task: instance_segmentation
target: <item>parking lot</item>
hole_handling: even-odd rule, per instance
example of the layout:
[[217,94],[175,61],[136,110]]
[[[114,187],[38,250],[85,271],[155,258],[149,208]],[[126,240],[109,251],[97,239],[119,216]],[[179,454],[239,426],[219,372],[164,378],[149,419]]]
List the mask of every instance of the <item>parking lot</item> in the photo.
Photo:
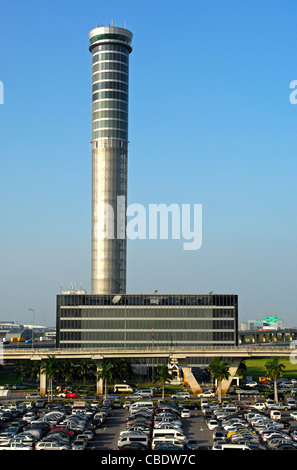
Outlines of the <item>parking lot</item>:
[[[165,400],[161,400],[160,395],[142,399],[138,397],[128,400],[123,393],[118,398],[112,394],[106,401],[104,397],[64,399],[58,396],[51,402],[24,391],[13,391],[9,400],[2,399],[0,406],[0,450],[42,450],[46,449],[103,451],[132,450],[153,450],[220,450],[225,447],[247,448],[249,450],[297,450],[297,406],[294,397],[287,393],[283,396],[280,392],[280,404],[275,404],[271,398],[247,391],[246,394],[223,396],[223,402],[219,404],[216,397],[175,394],[165,396]],[[138,443],[137,435],[148,434],[147,444]],[[172,438],[171,428],[177,429],[180,437]],[[164,429],[166,436],[161,433],[159,440],[154,441],[159,435],[156,429]],[[135,436],[134,442],[130,439],[132,429]],[[123,439],[129,429],[129,439]]]

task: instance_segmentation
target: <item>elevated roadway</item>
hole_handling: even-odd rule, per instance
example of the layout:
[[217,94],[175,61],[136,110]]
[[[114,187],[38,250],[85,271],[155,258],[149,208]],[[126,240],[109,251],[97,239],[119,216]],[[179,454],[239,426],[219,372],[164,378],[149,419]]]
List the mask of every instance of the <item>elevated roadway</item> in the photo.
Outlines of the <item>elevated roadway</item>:
[[[14,360],[38,360],[43,361],[50,357],[54,357],[57,359],[90,359],[97,362],[97,370],[100,370],[100,364],[104,359],[123,358],[131,359],[150,358],[163,358],[169,362],[174,359],[179,363],[185,378],[191,388],[193,393],[198,394],[202,392],[201,386],[194,377],[188,364],[189,358],[210,358],[217,357],[230,358],[230,375],[229,380],[222,381],[222,393],[226,393],[235,375],[242,359],[253,358],[285,357],[294,359],[296,362],[295,356],[297,356],[296,350],[289,346],[263,346],[258,344],[253,346],[226,347],[208,348],[174,348],[170,347],[166,348],[118,349],[78,349],[34,348],[30,349],[17,347],[18,348],[3,348],[3,354],[2,358],[4,363]],[[40,390],[41,394],[46,394],[47,386],[47,377],[41,368],[40,377]],[[103,393],[103,384],[101,379],[97,379],[97,394]]]
[[88,358],[94,360],[99,360],[117,358],[126,358],[130,359],[137,358],[174,358],[213,357],[235,358],[270,357],[276,356],[283,357],[290,357],[293,351],[289,344],[281,346],[275,345],[275,346],[256,344],[258,345],[244,345],[236,347],[230,347],[180,348],[176,347],[158,348],[147,348],[131,349],[121,348],[115,349],[83,348],[85,349],[77,348],[65,349],[53,348],[49,349],[45,348],[34,348],[29,349],[20,347],[14,348],[3,348],[2,353],[2,358],[4,361],[17,360],[42,360],[46,359],[50,356],[54,356],[58,359],[83,359]]

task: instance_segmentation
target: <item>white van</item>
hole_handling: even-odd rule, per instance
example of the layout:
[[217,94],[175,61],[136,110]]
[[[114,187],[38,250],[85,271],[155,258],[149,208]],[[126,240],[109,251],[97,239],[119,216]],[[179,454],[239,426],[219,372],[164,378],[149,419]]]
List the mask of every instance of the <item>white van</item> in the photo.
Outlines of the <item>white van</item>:
[[114,390],[115,394],[117,392],[122,393],[131,392],[135,391],[133,389],[130,385],[126,384],[117,384],[115,385],[114,386]]
[[213,450],[249,450],[251,449],[247,446],[249,445],[233,444],[216,444],[210,449]]
[[137,394],[141,395],[143,397],[152,397],[154,393],[152,389],[141,389],[137,391]]
[[137,402],[132,404],[129,409],[130,411],[131,412],[132,412],[141,408],[147,408],[153,410],[154,408],[154,406],[153,401],[139,401]]
[[176,429],[163,429],[159,428],[161,429],[154,429],[153,431],[152,438],[158,438],[162,439],[167,438],[173,438],[178,440],[184,443],[186,440],[186,436],[180,430]]
[[136,443],[134,442],[143,444],[148,448],[150,443],[150,439],[148,435],[143,433],[135,433],[135,434],[131,432],[132,433],[128,433],[125,435],[121,436],[118,440],[118,448],[120,449],[123,445],[127,444]]
[[270,413],[270,418],[273,419],[277,420],[281,419],[281,412],[277,410],[271,410]]
[[233,406],[227,405],[224,409],[225,412],[230,413],[236,413],[238,411],[236,406]]

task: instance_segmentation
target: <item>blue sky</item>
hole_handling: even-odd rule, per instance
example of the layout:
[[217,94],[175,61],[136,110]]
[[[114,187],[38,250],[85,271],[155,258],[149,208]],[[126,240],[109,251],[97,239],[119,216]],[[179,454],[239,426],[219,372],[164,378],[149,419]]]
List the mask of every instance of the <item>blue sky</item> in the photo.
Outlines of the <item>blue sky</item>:
[[88,32],[96,26],[114,24],[132,30],[134,37],[130,62],[128,203],[203,204],[203,238],[201,250],[185,251],[177,240],[128,240],[128,292],[193,293],[237,293],[239,297],[239,321],[262,319],[267,315],[278,315],[288,326],[296,324],[296,202],[297,107],[290,103],[290,82],[297,79],[296,21],[297,3],[289,0],[284,5],[278,1],[209,0],[205,1],[114,1],[20,1],[2,4],[0,22],[0,80],[4,85],[4,104],[0,104],[0,187],[1,221],[0,319],[31,322],[30,308],[35,308],[35,323],[55,325],[56,294],[72,284],[90,290],[91,228],[91,56],[88,50]]

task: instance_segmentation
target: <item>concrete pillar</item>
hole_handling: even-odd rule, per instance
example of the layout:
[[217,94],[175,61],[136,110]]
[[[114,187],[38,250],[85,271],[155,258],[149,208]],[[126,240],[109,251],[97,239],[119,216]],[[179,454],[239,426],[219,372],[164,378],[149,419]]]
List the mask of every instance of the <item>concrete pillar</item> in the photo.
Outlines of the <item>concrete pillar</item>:
[[46,374],[42,371],[40,369],[40,394],[42,395],[46,395],[47,393],[47,378]]
[[[99,395],[103,395],[104,393],[104,388],[103,379],[97,376],[96,383],[96,394]],[[97,361],[97,372],[99,372],[101,368],[101,365],[102,361]]]
[[186,359],[184,358],[176,358],[179,366],[182,370],[184,378],[184,382],[185,380],[189,385],[193,393],[198,395],[202,393],[202,390],[199,383],[198,383],[191,370],[187,363]]

